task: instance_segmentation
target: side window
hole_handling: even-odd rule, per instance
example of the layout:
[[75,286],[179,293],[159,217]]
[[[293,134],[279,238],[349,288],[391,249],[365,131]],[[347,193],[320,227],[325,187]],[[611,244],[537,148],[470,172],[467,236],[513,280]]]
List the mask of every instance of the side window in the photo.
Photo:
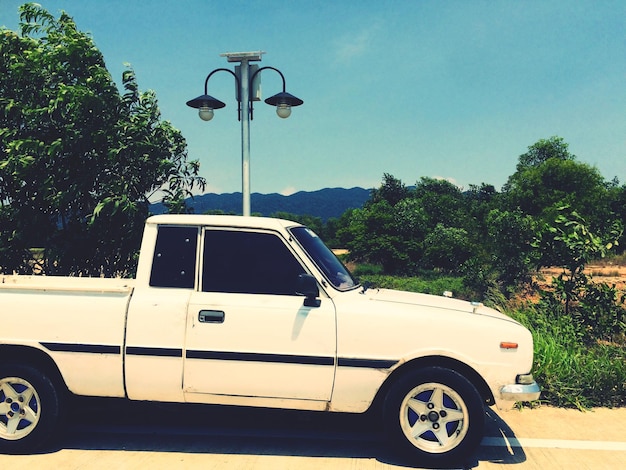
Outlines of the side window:
[[209,292],[245,293],[262,294],[295,295],[297,276],[305,271],[294,256],[278,236],[268,233],[206,230],[204,244],[202,291]]
[[196,262],[196,252],[198,228],[194,227],[162,226],[158,230],[149,286],[158,287],[183,288],[194,288],[194,282]]

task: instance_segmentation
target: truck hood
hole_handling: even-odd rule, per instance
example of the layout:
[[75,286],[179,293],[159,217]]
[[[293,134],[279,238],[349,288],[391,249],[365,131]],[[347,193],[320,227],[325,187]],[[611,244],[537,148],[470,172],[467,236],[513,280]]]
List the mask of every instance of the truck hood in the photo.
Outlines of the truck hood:
[[482,303],[476,302],[470,302],[462,300],[440,296],[387,289],[379,289],[371,288],[366,290],[363,294],[372,301],[399,304],[437,308],[447,311],[463,312],[474,315],[483,316],[499,319],[514,323],[519,323],[506,315],[491,308],[485,307]]

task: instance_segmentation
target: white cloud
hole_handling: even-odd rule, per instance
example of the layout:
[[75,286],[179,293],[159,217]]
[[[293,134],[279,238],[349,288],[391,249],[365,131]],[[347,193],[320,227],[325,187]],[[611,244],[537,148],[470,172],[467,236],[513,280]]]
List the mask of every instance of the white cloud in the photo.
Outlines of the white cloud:
[[284,196],[289,196],[297,192],[296,188],[292,186],[289,186],[281,190],[279,194],[283,195]]
[[345,34],[335,42],[336,46],[335,59],[338,62],[345,62],[365,55],[373,42],[374,34],[378,28],[374,27],[370,27],[366,29],[352,34]]
[[437,176],[433,176],[433,179],[438,180],[442,180],[447,181],[452,184],[460,188],[462,188],[454,177],[447,177]]

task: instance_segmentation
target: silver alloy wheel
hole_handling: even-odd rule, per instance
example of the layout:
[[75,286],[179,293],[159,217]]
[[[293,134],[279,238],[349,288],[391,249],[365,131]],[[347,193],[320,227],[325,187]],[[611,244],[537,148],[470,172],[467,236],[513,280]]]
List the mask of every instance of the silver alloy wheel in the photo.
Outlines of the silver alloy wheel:
[[431,382],[418,385],[409,391],[405,396],[399,409],[400,426],[408,441],[421,451],[433,454],[438,454],[450,451],[462,443],[469,429],[469,413],[463,399],[455,390],[445,384]]
[[14,441],[22,439],[32,432],[37,427],[41,414],[41,400],[35,388],[27,381],[18,377],[5,377],[0,380],[0,438],[7,440]]

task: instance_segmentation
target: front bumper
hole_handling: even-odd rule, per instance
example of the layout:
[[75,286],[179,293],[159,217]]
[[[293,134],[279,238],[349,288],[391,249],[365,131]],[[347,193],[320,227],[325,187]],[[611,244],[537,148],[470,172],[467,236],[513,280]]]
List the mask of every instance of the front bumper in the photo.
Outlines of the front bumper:
[[505,385],[500,389],[500,396],[502,400],[513,401],[531,401],[538,400],[540,396],[541,390],[538,384],[534,380],[531,374],[527,374],[518,376],[515,384]]

